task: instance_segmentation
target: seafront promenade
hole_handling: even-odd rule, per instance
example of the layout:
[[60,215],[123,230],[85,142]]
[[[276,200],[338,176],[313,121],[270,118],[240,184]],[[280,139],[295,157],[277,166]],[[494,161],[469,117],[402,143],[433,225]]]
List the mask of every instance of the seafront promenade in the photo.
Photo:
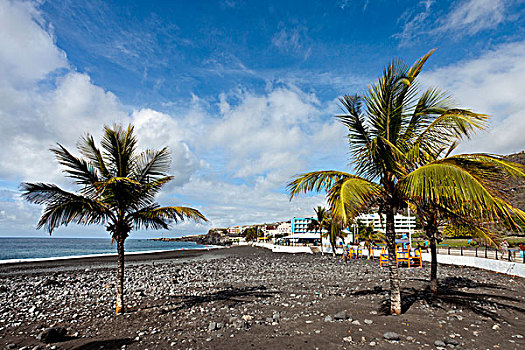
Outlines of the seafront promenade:
[[[525,264],[519,255],[509,258],[507,253],[503,256],[496,250],[479,250],[479,252],[473,249],[447,248],[438,249],[438,263],[445,264],[474,267],[500,273],[504,273],[513,276],[517,276],[525,278]],[[313,246],[299,245],[285,246],[268,243],[262,243],[256,242],[251,245],[268,249],[275,253],[286,253],[295,254],[299,253],[314,254],[320,252],[321,247]],[[381,249],[373,249],[370,256],[378,260],[381,253]],[[422,261],[427,262],[431,262],[431,255],[427,252],[421,253]],[[367,248],[363,247],[360,252],[364,258],[369,257],[369,252]],[[330,246],[323,246],[323,250],[325,254],[332,254]],[[340,256],[343,252],[342,248],[337,248],[336,253]]]

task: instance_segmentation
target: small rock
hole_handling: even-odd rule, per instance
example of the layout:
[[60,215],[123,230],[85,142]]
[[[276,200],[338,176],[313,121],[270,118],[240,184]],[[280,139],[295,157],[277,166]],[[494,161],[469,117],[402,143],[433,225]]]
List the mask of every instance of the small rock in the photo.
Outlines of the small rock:
[[522,339],[523,337],[523,335],[519,334],[514,335],[512,336],[513,338]]
[[208,329],[209,331],[213,331],[217,329],[217,323],[213,321],[212,320],[209,324]]
[[368,319],[365,319],[364,322],[365,324],[369,325],[373,323],[373,321]]
[[331,322],[333,321],[332,317],[328,315],[328,317],[327,315],[324,319],[324,322]]
[[353,325],[358,325],[358,326],[362,324],[357,320],[355,320],[351,322]]
[[348,319],[348,316],[346,310],[342,310],[334,315],[334,319],[337,320],[344,320]]
[[387,332],[383,334],[383,337],[388,340],[396,340],[396,341],[400,339],[400,337],[397,333],[393,332]]
[[375,343],[377,342],[373,341],[369,343],[370,346],[374,346],[377,344]]
[[352,342],[352,337],[350,336],[346,336],[348,337],[344,337],[343,340],[345,342]]
[[448,345],[452,345],[456,346],[460,344],[459,343],[456,339],[449,338],[447,338],[443,341]]
[[438,347],[446,347],[446,346],[445,342],[444,342],[440,340],[436,340],[434,343],[435,346]]
[[52,327],[54,328],[49,328],[45,329],[42,333],[39,334],[38,339],[40,341],[44,343],[53,343],[62,341],[66,340],[66,337],[67,331],[65,328],[61,327]]

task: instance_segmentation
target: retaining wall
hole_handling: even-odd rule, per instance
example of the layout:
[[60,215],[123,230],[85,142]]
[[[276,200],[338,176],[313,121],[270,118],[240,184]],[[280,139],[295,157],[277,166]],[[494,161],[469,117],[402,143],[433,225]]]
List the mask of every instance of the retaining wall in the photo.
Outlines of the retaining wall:
[[[525,264],[521,263],[497,260],[466,256],[459,256],[439,254],[437,256],[438,263],[473,267],[492,271],[525,278]],[[431,261],[431,253],[422,253],[422,258],[426,263]]]

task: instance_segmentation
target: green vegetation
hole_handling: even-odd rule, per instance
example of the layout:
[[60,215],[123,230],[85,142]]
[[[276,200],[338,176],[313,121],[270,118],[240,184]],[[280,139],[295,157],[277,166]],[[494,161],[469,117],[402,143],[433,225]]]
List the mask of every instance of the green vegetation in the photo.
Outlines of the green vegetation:
[[113,240],[117,242],[118,262],[116,308],[116,314],[124,312],[124,243],[130,232],[135,229],[168,229],[170,222],[177,222],[188,218],[197,221],[206,221],[205,217],[196,209],[175,206],[161,207],[154,201],[155,195],[173,178],[167,174],[171,159],[168,149],[164,148],[159,151],[148,150],[139,154],[136,149],[137,141],[133,133],[133,128],[130,124],[126,130],[120,126],[106,127],[101,143],[102,149],[98,148],[92,136],[88,135],[81,139],[77,148],[83,157],[76,157],[60,144],[52,150],[61,165],[65,167],[64,173],[82,188],[78,193],[68,192],[53,184],[39,183],[22,183],[23,197],[33,203],[46,205],[37,228],[44,228],[51,234],[55,228],[72,223],[87,225],[92,224],[105,224]]

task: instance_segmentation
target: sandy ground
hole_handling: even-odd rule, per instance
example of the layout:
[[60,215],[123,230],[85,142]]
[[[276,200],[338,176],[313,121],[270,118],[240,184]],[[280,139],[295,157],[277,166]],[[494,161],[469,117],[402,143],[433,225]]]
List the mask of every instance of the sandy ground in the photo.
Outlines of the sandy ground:
[[[345,263],[329,256],[275,254],[261,248],[236,247],[211,251],[191,251],[129,256],[126,265],[126,295],[127,313],[117,316],[113,314],[115,286],[115,257],[4,265],[0,266],[0,348],[23,349],[350,349],[358,348],[385,349],[405,348],[410,349],[454,348],[459,349],[525,349],[525,279],[464,267],[440,266],[440,295],[434,296],[427,291],[429,268],[401,269],[404,309],[402,316],[385,315],[388,304],[388,290],[387,269],[379,267],[378,261],[357,260]],[[67,336],[63,341],[46,344],[37,339],[44,329],[56,326],[67,328]]]

